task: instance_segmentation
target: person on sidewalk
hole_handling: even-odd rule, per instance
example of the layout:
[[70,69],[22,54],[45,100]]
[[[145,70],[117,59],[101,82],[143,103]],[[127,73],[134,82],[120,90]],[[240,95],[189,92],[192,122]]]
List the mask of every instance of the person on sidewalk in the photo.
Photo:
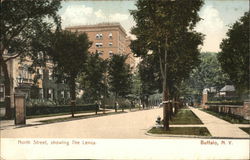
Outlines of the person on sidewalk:
[[119,106],[118,102],[115,102],[115,111],[116,113]]
[[95,103],[95,109],[96,115],[98,112],[99,108],[99,104],[96,100]]

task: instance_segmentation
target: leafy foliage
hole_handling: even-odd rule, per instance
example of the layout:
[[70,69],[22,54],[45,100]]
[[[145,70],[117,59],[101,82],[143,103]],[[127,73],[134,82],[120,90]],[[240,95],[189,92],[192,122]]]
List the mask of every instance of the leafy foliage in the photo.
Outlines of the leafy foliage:
[[138,67],[139,68],[139,72],[141,83],[141,89],[142,95],[146,95],[148,96],[153,94],[157,91],[156,90],[160,88],[159,77],[159,71],[157,63],[158,61],[157,57],[154,55],[150,55],[146,57],[140,62],[140,63]]
[[141,82],[142,84],[141,79],[137,68],[135,72],[132,76],[132,88],[130,98],[135,99],[133,100],[138,99],[140,99],[142,86]]
[[85,92],[84,94],[85,96],[86,97],[93,102],[100,99],[102,94],[103,96],[104,94],[106,85],[105,82],[105,75],[107,71],[107,61],[100,58],[98,54],[97,53],[95,54],[90,54],[88,57],[86,68],[86,69],[83,75],[81,75],[79,81],[81,85]]
[[34,52],[30,52],[32,40],[38,38],[47,32],[50,32],[50,30],[53,26],[53,23],[49,22],[48,19],[53,19],[58,30],[60,27],[60,18],[56,13],[60,7],[60,0],[56,0],[52,1],[48,0],[39,1],[35,0],[23,1],[19,1],[5,0],[1,2],[1,54],[3,54],[3,51],[6,50],[11,54],[17,54],[20,56],[24,57],[28,54],[30,56],[34,56],[30,53],[36,54]]
[[70,80],[75,79],[80,72],[84,70],[86,60],[87,60],[88,49],[90,48],[91,44],[88,39],[87,34],[85,33],[80,34],[67,31],[64,31],[60,32],[56,32],[51,40],[51,47],[49,51],[49,55],[55,63],[55,70],[60,73],[58,76],[63,75],[66,79]]
[[131,69],[129,65],[125,63],[127,56],[122,55],[114,54],[110,60],[109,64],[109,68],[108,72],[110,89],[115,95],[115,97],[124,97],[131,93],[131,86],[132,88],[131,81],[132,76],[131,72]]
[[[11,91],[11,87],[12,81],[9,75],[7,67],[7,62],[12,59],[19,57],[22,59],[27,58],[27,56],[33,60],[37,60],[39,52],[34,52],[33,41],[38,41],[46,37],[47,33],[50,33],[52,28],[57,27],[53,29],[59,30],[61,26],[60,25],[60,18],[57,13],[60,7],[60,0],[45,0],[41,1],[35,0],[20,1],[6,0],[1,0],[1,4],[0,11],[1,15],[0,28],[0,70],[2,70],[4,75],[5,94],[6,110],[6,118],[10,119],[11,115],[11,108],[10,108],[12,97],[10,99]],[[4,54],[11,55],[7,58],[4,58]],[[44,48],[40,48],[41,50]]]
[[201,6],[202,6],[203,2],[202,0],[192,1],[173,1],[167,0],[163,1],[143,0],[138,0],[136,4],[138,10],[132,10],[131,13],[137,25],[130,31],[137,36],[137,40],[132,41],[131,47],[134,53],[139,56],[142,55],[146,55],[149,49],[153,50],[157,49],[158,45],[163,45],[165,42],[165,37],[168,36],[169,45],[174,42],[176,33],[185,32],[189,30],[192,30],[195,25],[200,19],[197,13]]
[[201,99],[202,92],[204,88],[208,88],[213,87],[217,90],[221,89],[224,85],[230,84],[232,83],[229,78],[228,75],[223,72],[217,58],[218,53],[205,52],[200,54],[200,58],[201,62],[199,66],[193,70],[191,74],[190,73],[190,78],[185,81],[182,85],[182,87],[187,86],[182,90],[182,94],[194,95],[198,95],[199,99]]
[[223,71],[225,71],[229,76],[231,80],[236,87],[237,90],[242,93],[245,90],[249,90],[249,75],[250,71],[249,62],[249,32],[250,28],[249,27],[249,23],[250,13],[246,12],[244,16],[240,18],[240,20],[235,22],[231,27],[227,33],[228,38],[223,39],[222,43],[221,43],[220,47],[222,51],[218,54],[218,58],[221,64]]
[[[136,4],[138,10],[132,10],[131,13],[136,22],[136,26],[132,29],[132,33],[137,36],[137,40],[132,41],[131,48],[136,55],[145,58],[150,51],[158,57],[157,64],[158,62],[158,72],[161,80],[164,85],[164,78],[167,82],[167,87],[170,91],[171,96],[177,94],[180,83],[189,76],[190,72],[200,63],[198,46],[202,44],[203,39],[203,35],[192,30],[196,24],[200,19],[197,13],[203,3],[203,0],[191,1],[162,1],[142,0],[138,0]],[[163,68],[166,63],[166,69]]]
[[[56,72],[56,76],[60,79],[61,78],[66,79],[69,84],[70,90],[71,99],[71,103],[73,107],[75,106],[76,94],[76,79],[79,74],[84,71],[88,53],[88,49],[90,48],[91,44],[88,39],[87,34],[85,33],[80,34],[67,31],[63,31],[61,32],[55,32],[52,37],[51,42],[51,46],[48,52],[49,56],[51,57],[54,62],[55,66],[54,67]],[[72,108],[72,117],[74,117],[74,108]]]

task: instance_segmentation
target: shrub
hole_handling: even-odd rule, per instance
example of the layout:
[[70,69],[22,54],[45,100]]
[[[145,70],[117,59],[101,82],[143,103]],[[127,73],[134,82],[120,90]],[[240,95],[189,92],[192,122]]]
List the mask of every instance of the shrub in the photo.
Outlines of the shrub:
[[124,100],[120,102],[119,105],[120,108],[130,108],[131,104],[132,103],[128,100]]
[[244,102],[242,101],[210,101],[205,104],[207,105],[243,105]]
[[5,102],[0,102],[0,108],[4,108],[5,106]]
[[[69,105],[64,105],[62,106],[47,106],[31,107],[27,107],[26,110],[26,114],[27,116],[36,115],[44,115],[48,114],[65,113],[70,113],[71,111],[71,106]],[[77,105],[75,108],[75,112],[84,111],[89,111],[93,110],[94,112],[95,108],[95,105],[93,104],[89,104],[87,105]]]

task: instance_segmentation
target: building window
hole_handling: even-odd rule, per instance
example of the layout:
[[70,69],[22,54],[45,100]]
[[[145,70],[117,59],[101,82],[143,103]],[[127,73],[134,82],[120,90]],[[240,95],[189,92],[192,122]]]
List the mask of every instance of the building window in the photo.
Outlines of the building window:
[[103,34],[99,33],[101,34],[96,34],[96,39],[103,39]]
[[109,39],[112,39],[112,33],[109,33]]
[[101,43],[97,43],[95,44],[97,48],[98,46],[98,48],[103,46],[103,44]]
[[100,38],[99,34],[96,34],[96,39],[100,39]]
[[111,51],[109,51],[109,56],[112,57],[113,56],[113,52]]
[[111,43],[110,41],[109,46],[112,47],[112,42]]
[[105,51],[97,51],[97,54],[100,56],[102,56],[104,52]]
[[18,68],[19,72],[18,70],[18,75],[17,80],[18,84],[27,83],[32,82],[31,77],[31,73],[29,71],[27,66],[25,65],[23,66],[21,66]]

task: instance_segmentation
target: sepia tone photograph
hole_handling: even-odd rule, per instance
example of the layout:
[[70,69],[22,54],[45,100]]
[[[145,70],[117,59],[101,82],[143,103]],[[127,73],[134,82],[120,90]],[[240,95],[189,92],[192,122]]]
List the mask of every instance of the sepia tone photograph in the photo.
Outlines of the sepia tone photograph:
[[244,159],[249,160],[250,128],[250,96],[249,81],[250,77],[249,18],[249,0],[243,0],[1,0],[0,89],[0,154],[1,160],[16,159]]

